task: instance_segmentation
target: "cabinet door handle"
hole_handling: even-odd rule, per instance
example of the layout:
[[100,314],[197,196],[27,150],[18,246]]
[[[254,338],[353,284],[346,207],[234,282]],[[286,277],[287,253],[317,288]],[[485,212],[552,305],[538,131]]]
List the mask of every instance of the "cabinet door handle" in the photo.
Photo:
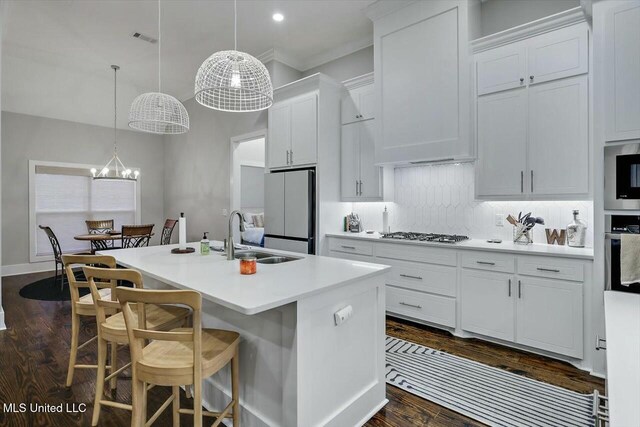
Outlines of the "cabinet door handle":
[[606,350],[606,339],[602,338],[597,334],[596,337],[596,342],[595,349],[598,350]]
[[531,193],[535,192],[534,191],[534,172],[535,171],[531,170]]
[[286,153],[286,164],[288,165],[290,164],[289,155],[289,150],[287,150]]
[[360,195],[361,197],[363,192],[362,188],[363,184],[361,180],[359,182],[359,189]]
[[549,272],[553,272],[558,273],[561,271],[558,269],[553,269],[537,267],[537,270],[542,271]]
[[495,262],[478,261],[476,261],[477,264],[486,265],[488,265],[495,266]]
[[419,276],[408,275],[404,274],[399,274],[401,277],[413,279],[419,280],[423,280],[423,278]]
[[355,180],[355,192],[356,196],[359,196],[359,187],[358,180]]
[[293,150],[290,150],[290,164],[293,165]]
[[521,298],[521,282],[522,281],[518,280],[518,298]]
[[355,250],[357,248],[353,246],[351,246],[341,245],[342,248],[347,249]]
[[532,75],[530,75],[529,78],[532,83],[534,79],[534,76]]
[[411,307],[419,309],[422,309],[422,306],[418,305],[411,304],[403,302],[401,302],[398,304]]
[[520,83],[523,83],[524,82],[524,78],[522,76],[520,79]]
[[508,296],[511,297],[511,289],[512,281],[510,278],[508,281]]
[[524,171],[521,171],[521,193],[525,192],[524,191]]

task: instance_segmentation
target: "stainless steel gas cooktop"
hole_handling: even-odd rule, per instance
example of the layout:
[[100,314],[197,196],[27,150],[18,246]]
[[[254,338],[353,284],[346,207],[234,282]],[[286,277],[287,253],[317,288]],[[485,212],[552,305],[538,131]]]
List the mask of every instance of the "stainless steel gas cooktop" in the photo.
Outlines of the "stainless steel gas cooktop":
[[386,239],[417,241],[448,243],[452,244],[469,239],[469,236],[459,235],[429,233],[407,232],[398,231],[398,232],[383,233],[381,238]]

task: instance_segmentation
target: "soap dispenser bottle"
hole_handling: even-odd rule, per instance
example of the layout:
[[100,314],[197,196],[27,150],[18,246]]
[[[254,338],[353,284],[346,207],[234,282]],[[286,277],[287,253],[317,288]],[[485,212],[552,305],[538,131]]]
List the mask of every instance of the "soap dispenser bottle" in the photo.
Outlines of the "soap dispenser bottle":
[[210,242],[208,238],[208,232],[204,232],[203,238],[202,239],[200,243],[200,253],[203,255],[209,255],[210,251]]

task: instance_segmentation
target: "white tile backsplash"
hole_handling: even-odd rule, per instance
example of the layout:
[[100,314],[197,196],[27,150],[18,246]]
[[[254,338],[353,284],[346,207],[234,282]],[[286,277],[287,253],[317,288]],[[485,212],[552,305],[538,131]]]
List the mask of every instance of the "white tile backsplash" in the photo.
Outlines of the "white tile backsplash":
[[495,226],[496,215],[500,214],[504,219],[509,213],[516,217],[520,211],[545,218],[545,226],[537,225],[533,231],[534,243],[546,243],[544,228],[564,229],[572,220],[572,210],[579,209],[581,218],[588,223],[586,243],[588,247],[593,247],[593,202],[589,200],[579,201],[529,201],[487,202],[474,200],[474,163],[463,163],[458,165],[437,165],[401,168],[395,169],[395,203],[353,203],[353,210],[360,215],[365,229],[382,230],[382,213],[386,205],[389,211],[389,223],[392,230],[462,234],[479,239],[500,238],[506,241],[512,238],[512,227],[505,219],[503,227]]

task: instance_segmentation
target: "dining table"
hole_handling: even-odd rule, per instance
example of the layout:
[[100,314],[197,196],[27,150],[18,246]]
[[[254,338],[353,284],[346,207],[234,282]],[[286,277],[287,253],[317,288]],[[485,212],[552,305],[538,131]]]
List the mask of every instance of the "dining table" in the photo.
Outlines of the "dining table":
[[95,253],[96,248],[98,250],[107,248],[108,242],[113,242],[116,240],[121,240],[123,235],[119,232],[108,232],[106,233],[91,233],[78,235],[74,236],[74,239],[80,241],[87,241],[91,242],[91,254]]

